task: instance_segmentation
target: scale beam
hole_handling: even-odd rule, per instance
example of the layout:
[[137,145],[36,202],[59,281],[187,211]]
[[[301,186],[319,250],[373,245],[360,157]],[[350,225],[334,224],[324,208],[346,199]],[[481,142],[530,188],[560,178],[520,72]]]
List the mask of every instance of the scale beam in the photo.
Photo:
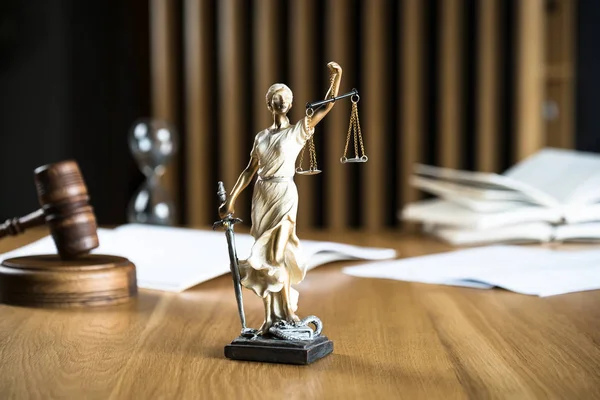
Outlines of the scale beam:
[[358,91],[357,89],[351,89],[353,90],[349,92],[329,99],[319,101],[311,102],[310,102],[306,104],[306,109],[313,109],[318,108],[323,105],[344,98],[356,95],[357,96],[359,96]]

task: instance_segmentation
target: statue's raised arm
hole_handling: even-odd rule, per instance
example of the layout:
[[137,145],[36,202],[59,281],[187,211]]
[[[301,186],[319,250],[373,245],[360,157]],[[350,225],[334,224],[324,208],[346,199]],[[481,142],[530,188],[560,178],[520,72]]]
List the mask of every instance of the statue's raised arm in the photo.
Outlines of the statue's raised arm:
[[[338,63],[334,62],[329,62],[327,65],[330,71],[330,86],[324,99],[329,99],[337,96],[339,92],[342,74],[342,69]],[[314,112],[314,113],[311,117],[307,119],[307,124],[309,128],[314,128],[330,111],[334,107],[334,102],[330,102]]]

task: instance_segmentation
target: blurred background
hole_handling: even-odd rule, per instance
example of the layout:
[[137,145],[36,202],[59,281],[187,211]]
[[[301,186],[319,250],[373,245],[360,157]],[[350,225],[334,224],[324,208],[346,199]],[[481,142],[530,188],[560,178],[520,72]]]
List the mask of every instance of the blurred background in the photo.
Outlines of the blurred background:
[[[216,182],[222,179],[229,190],[247,162],[254,135],[272,123],[263,98],[270,84],[283,81],[294,91],[295,106],[290,113],[292,122],[304,116],[304,103],[322,99],[328,88],[327,61],[337,61],[344,69],[341,93],[357,88],[361,95],[359,113],[369,163],[358,165],[340,165],[350,118],[350,101],[339,101],[316,131],[317,158],[323,174],[295,178],[300,192],[299,229],[379,229],[400,227],[396,211],[421,195],[406,184],[414,162],[464,169],[499,172],[546,145],[600,152],[600,113],[595,109],[600,100],[600,54],[596,49],[600,30],[600,2],[582,0],[130,0],[94,2],[71,0],[3,0],[0,4],[0,206],[1,219],[24,214],[37,208],[32,171],[36,166],[74,157],[82,168],[100,224],[125,224],[128,202],[144,179],[128,149],[127,134],[135,120],[144,116],[169,120],[180,134],[180,150],[162,180],[177,206],[177,220],[180,225],[205,226],[216,220]],[[250,192],[241,197],[236,212],[249,223]]]

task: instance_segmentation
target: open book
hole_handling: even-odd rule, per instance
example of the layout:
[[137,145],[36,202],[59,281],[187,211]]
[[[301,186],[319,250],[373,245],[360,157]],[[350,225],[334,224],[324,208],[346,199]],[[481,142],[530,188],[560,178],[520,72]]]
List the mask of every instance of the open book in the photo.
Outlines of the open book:
[[417,164],[411,184],[427,192],[439,197],[407,205],[400,216],[406,220],[423,222],[432,233],[452,243],[463,244],[518,240],[545,240],[600,239],[599,224],[589,224],[600,220],[600,155],[567,150],[546,148],[542,150],[501,174],[462,171]]
[[[230,272],[226,238],[222,231],[213,231],[131,224],[112,229],[98,229],[100,247],[93,252],[122,256],[133,261],[137,269],[138,286],[142,288],[178,292],[183,291],[202,282]],[[302,240],[302,245],[308,260],[308,267],[313,268],[320,265],[341,260],[383,260],[397,257],[394,249],[383,249],[367,248],[338,243]],[[0,261],[7,258],[27,255],[57,253],[54,244],[49,236],[38,241],[13,251],[0,255]],[[236,234],[237,253],[242,260],[249,255],[254,240],[249,234]]]

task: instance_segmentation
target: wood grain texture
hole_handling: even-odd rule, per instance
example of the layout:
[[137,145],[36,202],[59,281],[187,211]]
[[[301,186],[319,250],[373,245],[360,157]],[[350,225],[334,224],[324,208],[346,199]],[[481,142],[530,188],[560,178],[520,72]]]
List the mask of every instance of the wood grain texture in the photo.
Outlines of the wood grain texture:
[[[335,342],[335,353],[310,366],[273,365],[225,360],[222,348],[239,334],[239,321],[229,275],[217,278],[178,295],[142,290],[137,300],[127,305],[85,311],[43,310],[0,305],[0,392],[3,398],[190,398],[394,398],[459,399],[466,398],[600,398],[600,290],[545,298],[521,295],[501,290],[482,290],[343,276],[339,269],[350,263],[340,263],[312,270],[300,286],[300,315],[317,314],[325,323],[324,333]],[[358,245],[395,247],[406,257],[446,251],[449,247],[427,238],[392,233],[372,235],[349,233],[332,238],[328,232],[311,234],[310,239],[347,241]],[[262,303],[253,295],[244,296],[249,325],[254,327],[262,321]],[[0,253],[42,236],[44,230],[35,231],[0,243]]]

